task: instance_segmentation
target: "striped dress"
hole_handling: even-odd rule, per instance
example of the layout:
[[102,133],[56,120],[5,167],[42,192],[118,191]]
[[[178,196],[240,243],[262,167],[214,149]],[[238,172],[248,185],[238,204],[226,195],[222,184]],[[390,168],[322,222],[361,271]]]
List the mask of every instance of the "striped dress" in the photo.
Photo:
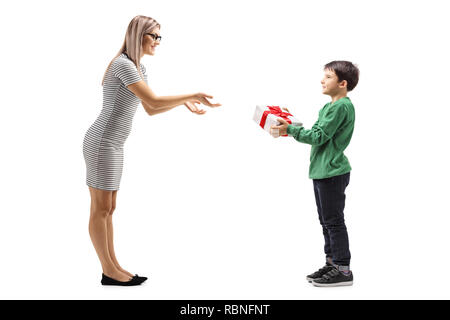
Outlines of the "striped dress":
[[[123,53],[114,60],[107,72],[103,87],[103,107],[99,116],[87,131],[84,138],[83,145],[83,153],[86,164],[86,184],[91,187],[111,191],[119,189],[123,167],[123,160],[124,156],[123,149],[124,144],[131,130],[133,118],[141,100],[128,90],[127,86],[142,80],[133,62]],[[140,67],[146,83],[147,77],[145,68],[141,63]]]

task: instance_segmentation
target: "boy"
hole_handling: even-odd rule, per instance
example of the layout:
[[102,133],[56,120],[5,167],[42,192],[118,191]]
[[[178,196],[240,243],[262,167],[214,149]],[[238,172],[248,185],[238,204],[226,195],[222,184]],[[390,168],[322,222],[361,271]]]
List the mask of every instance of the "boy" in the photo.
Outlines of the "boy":
[[278,119],[281,124],[271,128],[278,131],[280,135],[290,135],[300,142],[311,144],[309,176],[313,181],[314,191],[320,222],[322,226],[325,243],[324,249],[326,257],[326,265],[311,275],[307,276],[307,280],[316,286],[324,287],[353,285],[353,275],[350,269],[350,254],[348,237],[344,219],[345,189],[349,183],[351,167],[347,158],[343,153],[351,139],[354,127],[355,113],[352,103],[347,96],[347,92],[352,91],[359,81],[359,69],[349,61],[332,61],[324,66],[324,77],[321,82],[324,94],[329,95],[333,101],[326,104],[319,112],[319,119],[310,130],[290,125],[283,119]]

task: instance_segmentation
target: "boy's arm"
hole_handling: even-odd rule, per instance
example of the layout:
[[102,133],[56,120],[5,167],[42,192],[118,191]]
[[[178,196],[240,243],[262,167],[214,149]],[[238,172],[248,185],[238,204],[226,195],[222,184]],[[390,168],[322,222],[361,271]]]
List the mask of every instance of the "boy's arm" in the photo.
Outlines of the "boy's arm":
[[313,145],[321,145],[327,142],[331,138],[332,138],[344,120],[346,116],[346,109],[344,104],[340,104],[333,107],[327,110],[325,114],[321,117],[316,122],[310,130],[308,130],[302,127],[298,127],[290,125],[287,128],[287,134],[292,135],[297,141]]

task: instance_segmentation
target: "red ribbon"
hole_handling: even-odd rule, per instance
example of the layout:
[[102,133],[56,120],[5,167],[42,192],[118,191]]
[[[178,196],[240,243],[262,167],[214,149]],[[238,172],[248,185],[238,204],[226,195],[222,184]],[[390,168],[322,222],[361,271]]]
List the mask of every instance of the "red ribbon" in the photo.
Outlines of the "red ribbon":
[[272,114],[285,120],[290,124],[292,124],[292,121],[287,117],[290,116],[294,116],[288,112],[283,112],[279,106],[267,106],[269,110],[264,111],[260,122],[260,126],[263,128],[264,128],[268,114]]

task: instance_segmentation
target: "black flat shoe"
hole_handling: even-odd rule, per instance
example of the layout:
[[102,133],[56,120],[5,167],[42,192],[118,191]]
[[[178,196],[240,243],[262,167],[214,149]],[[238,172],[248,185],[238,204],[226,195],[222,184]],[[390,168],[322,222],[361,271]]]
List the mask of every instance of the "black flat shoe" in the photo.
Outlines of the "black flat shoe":
[[140,281],[135,277],[134,276],[131,280],[124,282],[113,279],[103,274],[102,273],[102,277],[101,284],[104,285],[124,286],[133,286],[140,285],[143,281],[142,282]]
[[133,279],[135,279],[139,282],[142,283],[144,282],[149,278],[145,277],[141,277],[136,274]]

